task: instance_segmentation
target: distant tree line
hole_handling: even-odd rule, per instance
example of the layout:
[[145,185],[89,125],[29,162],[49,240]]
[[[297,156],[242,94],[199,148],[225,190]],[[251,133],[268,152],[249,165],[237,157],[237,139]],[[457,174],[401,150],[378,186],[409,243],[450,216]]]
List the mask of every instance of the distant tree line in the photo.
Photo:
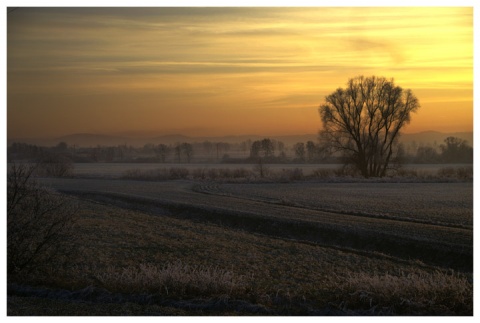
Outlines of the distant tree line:
[[430,146],[422,146],[418,147],[414,156],[405,156],[407,160],[412,163],[426,164],[441,163],[473,163],[473,147],[469,146],[466,141],[456,137],[447,137],[444,141],[438,148]]
[[54,147],[40,147],[35,145],[31,145],[23,143],[13,143],[7,150],[7,157],[9,162],[16,161],[26,161],[36,165],[35,170],[36,174],[41,175],[59,177],[69,176],[73,174],[73,161],[69,156],[67,144],[62,142]]
[[[269,138],[254,141],[245,141],[234,144],[222,142],[211,142],[207,141],[194,143],[158,144],[147,143],[142,147],[135,147],[124,145],[112,146],[80,147],[62,142],[53,147],[44,147],[23,143],[13,143],[7,149],[8,162],[25,161],[38,164],[38,172],[48,175],[59,176],[69,176],[72,172],[74,163],[118,162],[125,163],[178,163],[182,164],[198,162],[213,163],[269,163],[344,163],[343,156],[339,154],[331,154],[320,144],[312,141],[298,142],[290,146],[286,145],[281,141]],[[407,163],[432,164],[443,163],[473,163],[473,148],[464,140],[454,137],[447,137],[441,145],[425,145],[406,148],[400,143],[397,154],[398,162]]]

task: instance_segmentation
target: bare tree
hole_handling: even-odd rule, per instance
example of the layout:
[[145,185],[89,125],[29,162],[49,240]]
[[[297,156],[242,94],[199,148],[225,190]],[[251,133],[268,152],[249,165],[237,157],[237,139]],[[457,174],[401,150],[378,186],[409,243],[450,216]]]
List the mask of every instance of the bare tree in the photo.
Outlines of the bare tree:
[[165,163],[166,159],[167,156],[170,150],[168,146],[164,144],[159,144],[155,149],[155,153],[157,157],[158,158],[159,158],[162,163]]
[[340,88],[325,98],[325,103],[319,109],[323,127],[320,133],[321,143],[333,152],[338,151],[342,152],[346,162],[355,166],[364,177],[381,177],[386,175],[387,168],[397,151],[397,141],[402,127],[410,122],[411,113],[416,112],[419,107],[419,103],[417,99],[409,89],[405,90],[395,85],[393,79],[389,80],[383,77],[367,77],[359,76],[348,81],[346,89]]
[[17,165],[12,165],[9,170],[7,180],[7,266],[9,274],[15,274],[33,269],[39,269],[47,265],[60,265],[59,261],[65,260],[73,246],[70,242],[74,233],[76,207],[70,199],[40,187],[32,177],[35,171],[35,166]]
[[189,143],[182,143],[181,146],[181,150],[184,154],[186,158],[187,163],[190,163],[193,156],[193,146]]
[[40,175],[52,177],[68,177],[73,175],[74,165],[71,159],[65,155],[57,152],[51,152],[49,151],[42,154],[42,156],[38,162],[36,172]]
[[264,153],[264,157],[270,157],[274,155],[274,152],[275,148],[274,143],[271,139],[267,138],[264,138],[261,142],[261,146]]
[[443,162],[450,163],[454,163],[458,162],[463,163],[469,163],[473,161],[473,148],[467,145],[467,141],[460,138],[454,137],[448,137],[444,140],[444,144],[440,145],[440,148],[442,152],[441,157],[442,155]]
[[307,141],[306,145],[306,149],[308,158],[307,158],[309,162],[311,162],[315,160],[317,153],[317,148],[314,142],[312,141]]
[[305,162],[305,144],[302,142],[298,142],[293,146],[294,150],[295,156],[303,162],[304,160]]
[[256,158],[260,157],[260,152],[262,149],[262,145],[260,141],[254,141],[251,146],[250,151],[250,157],[252,158]]

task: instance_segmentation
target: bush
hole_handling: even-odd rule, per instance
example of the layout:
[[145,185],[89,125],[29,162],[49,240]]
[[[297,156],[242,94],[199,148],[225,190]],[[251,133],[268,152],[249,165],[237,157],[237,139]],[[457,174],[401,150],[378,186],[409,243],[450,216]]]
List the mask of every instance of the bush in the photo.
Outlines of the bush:
[[39,163],[36,170],[37,174],[42,176],[53,177],[68,177],[73,175],[74,166],[72,160],[67,157],[60,154],[53,153],[49,153],[42,158]]
[[28,272],[34,269],[42,269],[42,267],[62,260],[72,251],[72,245],[68,243],[72,238],[74,230],[76,206],[67,198],[39,186],[32,176],[37,167],[22,165],[13,165],[8,172],[7,181],[7,268],[9,274],[16,274],[24,271]]

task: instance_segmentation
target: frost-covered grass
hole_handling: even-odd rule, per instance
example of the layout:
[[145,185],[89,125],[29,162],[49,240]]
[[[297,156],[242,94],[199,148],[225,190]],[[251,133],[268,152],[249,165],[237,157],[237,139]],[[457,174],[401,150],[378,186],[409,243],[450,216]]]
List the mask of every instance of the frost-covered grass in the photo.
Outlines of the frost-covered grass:
[[[23,277],[9,277],[9,282],[72,290],[81,290],[92,287],[123,295],[151,295],[155,306],[168,303],[187,311],[194,304],[203,303],[200,314],[232,314],[231,304],[238,301],[263,308],[265,312],[274,315],[377,314],[410,315],[473,315],[472,275],[469,264],[473,257],[473,184],[469,181],[441,181],[425,183],[403,182],[385,182],[357,179],[336,183],[328,180],[267,181],[230,183],[220,179],[218,169],[195,173],[196,179],[149,181],[110,179],[39,179],[43,184],[81,196],[76,238],[71,241],[79,247],[64,266],[52,263],[50,268],[31,272]],[[42,307],[24,307],[20,304],[14,310],[23,315],[42,313]],[[201,179],[210,172],[215,172],[216,180]],[[231,168],[221,176],[233,176],[235,169]],[[133,315],[142,315],[144,310],[139,309]],[[184,174],[183,170],[175,170],[173,174]],[[58,311],[65,315],[66,305]],[[89,315],[88,311],[74,315]]]
[[228,295],[233,296],[240,293],[245,289],[245,285],[243,276],[235,275],[232,271],[217,267],[204,265],[203,266],[186,264],[181,261],[159,265],[140,263],[138,265],[121,268],[111,265],[95,275],[105,288],[126,293],[155,293],[164,295],[166,297],[190,297],[194,296],[201,297],[207,295]]
[[274,203],[349,214],[354,214],[387,218],[396,218],[413,221],[442,224],[469,228],[473,227],[473,183],[469,182],[433,183],[385,183],[367,182],[345,183],[299,182],[280,184],[276,183],[234,184],[227,183],[214,185],[199,186],[199,190],[203,190],[212,194],[219,194],[269,202]]
[[392,273],[355,273],[346,277],[340,287],[343,291],[343,295],[348,295],[343,301],[342,305],[346,307],[362,308],[371,313],[394,314],[407,314],[413,310],[420,314],[443,315],[457,313],[465,311],[471,306],[472,284],[464,277],[453,272],[437,272],[427,273],[419,271],[407,273],[403,272]]
[[[64,267],[52,263],[50,270],[31,273],[19,281],[27,284],[77,290],[92,285],[113,293],[144,293],[156,295],[154,306],[168,300],[180,306],[182,301],[194,299],[210,300],[219,298],[224,303],[240,300],[266,308],[272,315],[311,314],[322,315],[326,309],[334,310],[334,314],[472,315],[472,285],[468,280],[469,274],[463,274],[429,266],[415,260],[409,261],[367,252],[357,252],[305,243],[290,239],[275,238],[206,222],[163,216],[161,212],[150,213],[128,210],[112,205],[106,205],[79,200],[78,244],[81,248]],[[22,304],[16,308],[18,316],[42,313],[42,307],[30,305],[18,311]],[[215,304],[202,314],[223,314]],[[54,305],[65,315],[66,305],[60,302]],[[141,315],[149,310],[143,309],[129,315]],[[90,315],[87,309],[82,309],[77,315]],[[69,312],[79,309],[68,303]]]

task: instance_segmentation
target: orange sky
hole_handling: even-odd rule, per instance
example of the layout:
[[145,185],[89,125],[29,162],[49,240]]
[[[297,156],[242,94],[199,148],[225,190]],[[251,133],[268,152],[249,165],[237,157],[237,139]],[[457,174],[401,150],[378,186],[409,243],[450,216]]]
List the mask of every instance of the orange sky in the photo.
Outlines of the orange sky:
[[321,126],[318,108],[326,96],[356,75],[393,77],[397,85],[412,89],[422,106],[404,132],[434,130],[446,132],[473,131],[473,8],[390,8],[329,8],[186,8],[20,8],[7,14],[7,134],[9,138],[36,137],[52,137],[75,133],[94,133],[147,132],[210,136],[244,134],[271,135],[317,133]]

